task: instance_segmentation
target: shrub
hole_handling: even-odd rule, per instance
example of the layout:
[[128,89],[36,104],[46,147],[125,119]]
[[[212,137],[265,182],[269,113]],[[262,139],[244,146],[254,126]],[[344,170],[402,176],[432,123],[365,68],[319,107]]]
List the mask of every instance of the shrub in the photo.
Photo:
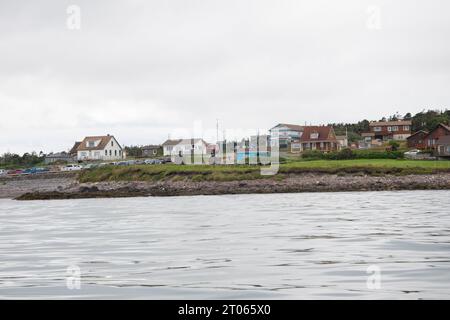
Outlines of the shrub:
[[400,151],[387,151],[379,152],[381,151],[361,150],[357,150],[359,151],[355,151],[355,158],[358,159],[400,159],[404,158],[404,153]]
[[397,151],[399,149],[400,145],[397,141],[391,140],[389,142],[390,150],[393,151]]
[[302,153],[302,158],[305,159],[312,160],[316,160],[325,159],[324,157],[324,153],[320,152],[322,151],[314,150],[307,150]]
[[337,152],[323,153],[317,150],[308,150],[303,152],[302,158],[306,160],[339,160],[362,159],[400,159],[404,158],[403,152],[399,151],[385,151],[363,150],[353,150],[346,148]]

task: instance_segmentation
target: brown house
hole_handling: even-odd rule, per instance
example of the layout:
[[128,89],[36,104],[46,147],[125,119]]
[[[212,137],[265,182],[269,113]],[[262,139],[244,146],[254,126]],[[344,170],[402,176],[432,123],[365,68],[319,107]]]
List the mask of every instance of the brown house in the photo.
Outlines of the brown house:
[[339,146],[334,130],[332,126],[304,126],[299,140],[297,143],[300,147],[300,151],[309,150],[316,150],[328,152],[329,151],[334,151],[338,150]]
[[412,122],[409,120],[398,120],[396,121],[385,121],[371,122],[369,125],[369,132],[364,133],[364,136],[373,139],[386,141],[389,140],[406,140],[411,134],[411,128]]
[[436,149],[437,144],[440,140],[442,137],[450,135],[450,127],[446,125],[441,123],[433,130],[427,135],[424,137],[425,141],[425,148],[432,149]]
[[142,155],[144,157],[155,157],[163,154],[163,147],[159,145],[149,145],[141,147]]
[[421,130],[416,132],[409,137],[407,139],[407,145],[409,148],[424,149],[426,148],[426,137],[429,133],[430,132],[423,130]]
[[436,143],[436,155],[439,157],[450,157],[450,135],[448,135],[440,138],[439,139]]

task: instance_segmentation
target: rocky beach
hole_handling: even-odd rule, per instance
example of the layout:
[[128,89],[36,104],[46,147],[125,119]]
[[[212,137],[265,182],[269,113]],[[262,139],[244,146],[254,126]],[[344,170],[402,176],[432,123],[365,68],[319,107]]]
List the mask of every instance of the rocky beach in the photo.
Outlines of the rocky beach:
[[415,190],[437,190],[450,189],[450,173],[444,173],[421,175],[384,175],[378,176],[359,174],[335,174],[313,173],[289,174],[263,179],[232,181],[193,181],[173,180],[153,182],[147,181],[111,181],[82,183],[78,182],[76,173],[53,173],[48,174],[0,178],[0,198],[11,198],[22,200],[70,199],[87,198],[129,197],[144,196],[176,196],[266,193],[324,192],[355,191]]

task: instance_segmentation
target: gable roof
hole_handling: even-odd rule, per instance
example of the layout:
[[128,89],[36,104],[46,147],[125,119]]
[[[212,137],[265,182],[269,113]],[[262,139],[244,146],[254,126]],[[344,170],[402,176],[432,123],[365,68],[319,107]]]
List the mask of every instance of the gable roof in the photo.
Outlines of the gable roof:
[[69,154],[76,154],[79,146],[80,146],[81,142],[80,140],[79,142],[75,142],[74,146],[73,146],[69,152]]
[[142,146],[141,149],[144,150],[148,150],[157,149],[161,147],[160,145],[145,145],[147,146]]
[[[303,133],[300,138],[300,141],[304,142],[305,141],[336,141],[336,137],[334,134],[334,130],[332,126],[304,126],[303,129],[304,127]],[[314,133],[318,133],[318,138],[316,139],[311,139],[311,134],[313,134]],[[332,133],[334,135],[331,137]]]
[[436,130],[440,127],[444,128],[444,130],[446,130],[449,134],[450,132],[450,126],[446,125],[442,123],[439,123],[434,129],[429,132],[429,134],[430,134]]
[[[89,136],[84,138],[79,145],[77,149],[77,151],[86,151],[99,150],[103,150],[107,145],[110,141],[112,139],[114,139],[120,148],[121,150],[122,148],[115,138],[111,135],[107,135],[105,136]],[[100,143],[95,147],[88,147],[85,142],[92,141],[96,141],[100,139]]]
[[166,140],[162,145],[163,146],[174,146],[180,144],[191,144],[192,140],[194,140],[194,144],[200,141],[206,145],[208,145],[208,143],[202,139],[200,138],[194,138],[192,139],[173,139],[175,140],[170,139]]
[[291,124],[281,123],[278,124],[274,127],[269,130],[271,130],[281,126],[283,126],[295,131],[303,131],[304,126]]
[[172,140],[173,139],[170,139],[166,140],[163,144],[162,142],[162,146],[164,146],[177,145],[180,141],[181,143],[182,139],[178,139]]
[[371,126],[387,126],[406,125],[412,125],[412,121],[410,120],[399,120],[395,121],[378,121],[372,122],[368,125]]
[[411,138],[416,136],[417,135],[421,133],[425,135],[427,135],[429,132],[425,130],[420,130],[414,133],[410,136],[407,138],[407,140]]
[[446,125],[442,123],[440,123],[440,126],[444,127],[446,130],[450,132],[450,126]]

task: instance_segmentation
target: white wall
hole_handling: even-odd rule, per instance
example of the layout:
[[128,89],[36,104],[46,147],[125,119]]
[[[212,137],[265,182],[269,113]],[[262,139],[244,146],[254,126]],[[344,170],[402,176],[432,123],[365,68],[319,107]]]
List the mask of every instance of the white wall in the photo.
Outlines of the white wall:
[[[179,144],[172,146],[164,146],[164,155],[167,156],[174,155],[178,155],[180,151],[181,151],[183,155],[190,154],[192,145],[190,143],[188,144]],[[195,153],[200,154],[207,154],[207,146],[201,141],[197,141],[194,145],[195,150],[194,151]]]
[[80,151],[77,152],[77,159],[80,160],[119,160],[124,158],[121,147],[119,145],[116,139],[112,137],[108,143],[103,150]]

